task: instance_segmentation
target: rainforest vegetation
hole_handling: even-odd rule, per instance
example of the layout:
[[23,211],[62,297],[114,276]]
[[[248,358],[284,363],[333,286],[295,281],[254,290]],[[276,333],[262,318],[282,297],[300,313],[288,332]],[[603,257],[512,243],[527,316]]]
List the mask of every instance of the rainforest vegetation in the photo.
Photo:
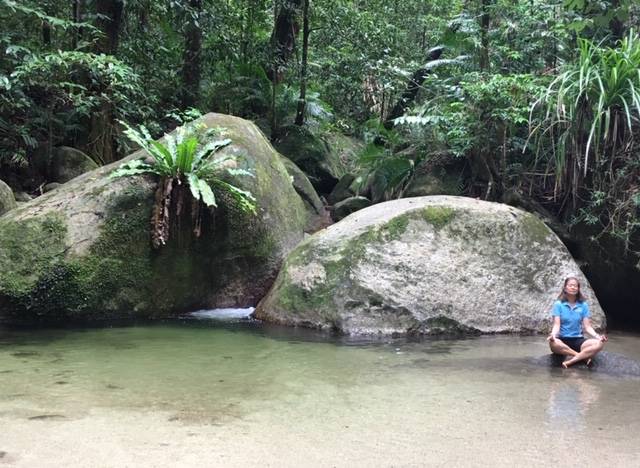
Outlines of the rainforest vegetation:
[[[98,166],[117,161],[139,147],[130,140],[131,128],[142,125],[156,138],[206,112],[218,112],[254,120],[275,145],[298,126],[320,138],[343,134],[362,142],[356,156],[347,162],[357,191],[375,203],[405,196],[416,179],[427,174],[446,182],[443,193],[517,205],[541,216],[583,262],[595,286],[600,280],[605,296],[616,297],[613,288],[606,289],[611,270],[637,276],[640,266],[640,5],[631,0],[137,0],[0,0],[0,179],[28,198],[39,196],[49,181],[41,166],[57,147],[68,146],[85,152]],[[334,187],[317,183],[318,192],[327,197]],[[205,201],[211,201],[209,190],[197,184]]]

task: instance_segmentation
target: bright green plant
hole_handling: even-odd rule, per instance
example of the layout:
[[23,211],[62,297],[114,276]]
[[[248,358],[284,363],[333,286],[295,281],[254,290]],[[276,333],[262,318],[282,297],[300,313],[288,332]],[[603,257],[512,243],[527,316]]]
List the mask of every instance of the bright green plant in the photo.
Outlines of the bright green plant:
[[580,213],[577,220],[581,219],[591,224],[601,224],[601,231],[622,238],[627,245],[640,228],[636,215],[640,206],[638,182],[640,171],[637,155],[640,146],[636,135],[640,129],[640,36],[632,30],[614,47],[606,47],[585,39],[579,39],[579,55],[576,62],[566,63],[561,73],[550,85],[533,110],[532,116],[541,108],[544,113],[542,123],[531,130],[537,140],[542,154],[551,154],[550,160],[555,170],[555,196],[559,199],[571,199],[572,214]]
[[[249,191],[243,190],[222,178],[225,173],[230,176],[253,176],[252,172],[237,167],[237,157],[231,154],[215,157],[216,152],[232,143],[230,139],[221,137],[221,129],[205,129],[203,125],[190,124],[177,128],[174,135],[166,134],[162,141],[155,141],[143,125],[139,132],[122,121],[121,123],[126,128],[125,134],[147,152],[150,157],[134,159],[123,164],[110,175],[114,178],[150,173],[161,177],[154,209],[152,239],[153,245],[157,248],[167,242],[169,238],[173,191],[178,190],[178,199],[175,204],[178,217],[184,201],[182,192],[179,187],[186,185],[196,203],[202,202],[209,207],[218,207],[214,191],[219,190],[230,195],[241,211],[256,214],[256,199]],[[198,214],[194,222],[194,232],[199,236],[199,210],[195,210]]]
[[364,133],[365,140],[368,144],[358,155],[357,163],[359,170],[355,182],[355,186],[358,193],[367,192],[373,201],[377,202],[402,197],[413,176],[417,158],[412,154],[399,154],[393,150],[401,143],[400,135],[393,129],[387,129],[375,118],[366,123]]

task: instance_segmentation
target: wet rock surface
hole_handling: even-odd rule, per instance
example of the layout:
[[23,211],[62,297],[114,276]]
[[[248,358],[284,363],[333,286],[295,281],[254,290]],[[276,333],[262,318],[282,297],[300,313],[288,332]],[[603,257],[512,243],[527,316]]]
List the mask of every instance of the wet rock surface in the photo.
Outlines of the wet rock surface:
[[[633,377],[640,378],[640,362],[617,353],[606,351],[601,351],[596,357],[592,359],[592,363],[588,367],[585,362],[578,363],[565,370],[568,372],[574,371],[585,372],[591,372],[619,377]],[[550,354],[533,359],[532,363],[543,367],[562,368],[562,363],[567,357],[550,353]]]

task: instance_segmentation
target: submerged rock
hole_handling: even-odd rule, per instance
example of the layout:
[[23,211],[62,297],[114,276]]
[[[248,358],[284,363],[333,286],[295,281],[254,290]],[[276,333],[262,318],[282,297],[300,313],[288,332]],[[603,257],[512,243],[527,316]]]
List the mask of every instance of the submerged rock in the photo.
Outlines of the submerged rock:
[[532,214],[504,205],[460,197],[435,196],[396,200],[365,208],[307,239],[292,251],[270,292],[257,308],[255,317],[271,322],[333,330],[347,334],[394,334],[546,332],[550,325],[550,310],[566,276],[578,276],[592,311],[594,326],[604,326],[604,315],[588,283],[565,247],[547,226]]
[[[42,196],[11,211],[0,219],[0,321],[54,320],[64,318],[99,319],[134,316],[161,317],[198,309],[255,305],[270,287],[285,256],[303,237],[303,231],[309,217],[277,153],[254,124],[239,118],[218,114],[209,114],[200,119],[206,126],[226,128],[226,136],[234,142],[220,152],[221,156],[230,153],[237,155],[243,168],[251,170],[256,177],[238,177],[233,183],[252,192],[258,202],[257,216],[242,212],[228,196],[218,194],[219,209],[204,212],[201,237],[197,239],[191,234],[191,224],[185,220],[182,230],[158,251],[151,248],[150,221],[157,179],[153,175],[112,179],[107,178],[120,162],[87,173]],[[138,151],[124,160],[141,157],[143,153]]]
[[[640,377],[640,362],[622,355],[615,353],[606,351],[602,351],[592,360],[592,364],[588,366],[583,362],[570,367],[567,371],[577,370],[586,371],[591,371],[616,376]],[[555,367],[562,368],[562,363],[566,357],[553,354],[549,354],[535,359],[534,364],[549,367]]]

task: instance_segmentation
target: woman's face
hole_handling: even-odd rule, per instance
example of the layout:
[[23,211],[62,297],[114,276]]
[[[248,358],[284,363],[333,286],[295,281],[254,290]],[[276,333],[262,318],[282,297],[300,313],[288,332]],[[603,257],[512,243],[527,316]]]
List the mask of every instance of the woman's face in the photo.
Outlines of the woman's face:
[[578,281],[574,279],[571,279],[566,282],[565,287],[565,293],[570,296],[575,296],[579,293],[580,287]]

